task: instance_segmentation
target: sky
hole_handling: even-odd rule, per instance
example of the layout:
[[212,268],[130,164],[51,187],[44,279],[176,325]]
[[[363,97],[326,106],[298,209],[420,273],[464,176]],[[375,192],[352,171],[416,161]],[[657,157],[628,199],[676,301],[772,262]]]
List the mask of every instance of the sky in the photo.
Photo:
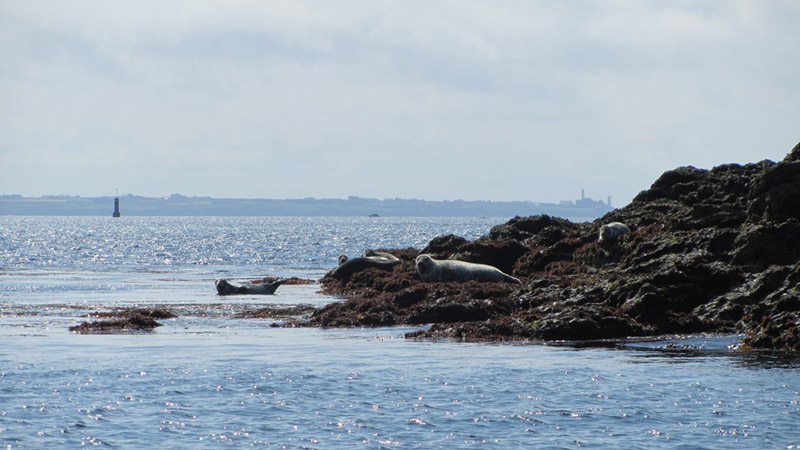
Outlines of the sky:
[[172,194],[229,198],[344,198],[349,197],[553,202],[585,196],[604,200],[610,195],[615,206],[623,206],[667,170],[686,165],[707,169],[720,164],[782,159],[800,140],[800,0],[611,1],[397,1],[139,0],[135,2],[0,0],[0,194],[106,196],[120,193],[163,198]]

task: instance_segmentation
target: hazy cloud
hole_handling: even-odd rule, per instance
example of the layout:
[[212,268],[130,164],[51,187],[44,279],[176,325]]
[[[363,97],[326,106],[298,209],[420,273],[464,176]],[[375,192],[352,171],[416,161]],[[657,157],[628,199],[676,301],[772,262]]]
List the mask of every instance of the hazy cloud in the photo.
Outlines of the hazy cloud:
[[0,193],[103,195],[114,191],[161,196],[173,193],[236,197],[410,197],[432,199],[556,200],[576,197],[583,186],[595,199],[613,195],[617,204],[626,202],[664,171],[686,163],[706,168],[720,163],[779,159],[798,142],[800,62],[796,58],[800,4],[788,1],[568,2],[320,2],[210,1],[113,3],[100,1],[0,2],[0,163],[3,167]]

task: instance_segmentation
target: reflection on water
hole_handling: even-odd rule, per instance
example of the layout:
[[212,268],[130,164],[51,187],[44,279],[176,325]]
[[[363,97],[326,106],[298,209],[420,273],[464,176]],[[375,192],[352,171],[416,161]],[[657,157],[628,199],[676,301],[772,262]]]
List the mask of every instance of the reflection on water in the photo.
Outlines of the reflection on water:
[[45,331],[40,336],[5,336],[0,379],[2,440],[6,444],[19,442],[24,446],[79,446],[88,439],[119,447],[140,447],[142,437],[169,439],[176,447],[211,446],[224,442],[240,446],[267,444],[327,448],[398,446],[402,447],[471,448],[479,444],[504,449],[544,445],[575,447],[584,445],[637,447],[685,445],[695,447],[784,447],[797,441],[798,394],[796,369],[742,365],[740,355],[678,355],[655,348],[579,348],[534,344],[487,344],[405,341],[402,336],[406,328],[344,330],[274,329],[257,320],[225,320],[193,318],[170,321],[149,335],[76,335]]
[[796,425],[800,412],[800,381],[796,361],[775,359],[730,350],[738,336],[694,336],[656,340],[559,344],[511,343],[416,342],[402,339],[407,327],[326,330],[273,328],[270,319],[238,319],[240,312],[282,302],[301,302],[318,296],[313,286],[288,286],[281,296],[237,298],[227,303],[212,295],[215,302],[161,304],[177,314],[149,334],[75,335],[65,329],[100,304],[32,305],[4,310],[1,330],[4,344],[0,356],[0,438],[5,445],[25,447],[75,447],[94,443],[128,448],[142,446],[142,439],[168,439],[177,447],[247,446],[258,445],[320,448],[381,447],[472,448],[479,445],[500,448],[605,446],[609,447],[689,446],[693,448],[786,447],[800,440]]
[[[96,445],[130,448],[150,447],[156,442],[179,448],[245,447],[290,448],[651,448],[789,448],[800,444],[800,374],[797,360],[733,350],[738,336],[696,336],[585,343],[467,343],[454,341],[420,342],[404,340],[408,327],[369,329],[297,329],[272,327],[274,319],[242,319],[241,312],[273,305],[322,305],[338,299],[319,294],[319,285],[283,285],[274,296],[217,297],[213,284],[214,278],[254,278],[277,274],[316,280],[332,267],[339,253],[355,254],[367,247],[414,247],[445,231],[475,237],[493,224],[438,219],[373,222],[360,219],[152,218],[113,222],[94,218],[0,219],[3,243],[0,261],[0,443],[9,448],[73,448]],[[92,312],[134,307],[165,307],[177,315],[149,333],[82,335],[67,332]]]

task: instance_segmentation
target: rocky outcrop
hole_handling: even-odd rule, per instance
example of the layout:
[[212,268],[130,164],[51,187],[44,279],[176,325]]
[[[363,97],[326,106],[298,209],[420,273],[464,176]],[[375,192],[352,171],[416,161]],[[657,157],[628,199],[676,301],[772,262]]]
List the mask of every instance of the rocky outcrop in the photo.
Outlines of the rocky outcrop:
[[[414,249],[388,250],[402,261],[390,271],[369,269],[340,280],[327,276],[321,280],[324,292],[346,296],[346,301],[330,304],[314,312],[308,324],[319,326],[380,326],[400,324],[433,324],[429,329],[413,333],[409,337],[448,337],[475,340],[590,340],[673,333],[736,332],[744,334],[743,347],[800,351],[800,143],[783,161],[719,166],[708,171],[686,166],[665,173],[627,205],[591,223],[575,223],[548,216],[518,217],[491,229],[486,235],[473,241],[450,235],[434,239],[421,251],[437,258],[452,258],[492,265],[524,281],[522,286],[494,283],[425,283],[416,275],[413,260],[421,252]],[[598,242],[598,228],[608,222],[622,222],[632,230],[612,242]]]
[[76,326],[69,327],[69,331],[84,334],[121,332],[128,331],[149,331],[161,325],[156,319],[165,319],[177,317],[172,312],[162,309],[135,308],[135,309],[118,310],[110,312],[96,312],[90,315],[91,317],[106,318],[111,320],[102,320],[90,322],[85,321]]

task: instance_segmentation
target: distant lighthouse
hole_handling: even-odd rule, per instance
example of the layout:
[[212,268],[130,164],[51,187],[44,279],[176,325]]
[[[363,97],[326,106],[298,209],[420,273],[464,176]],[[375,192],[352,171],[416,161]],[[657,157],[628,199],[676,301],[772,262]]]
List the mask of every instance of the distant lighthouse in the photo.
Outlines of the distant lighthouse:
[[119,199],[118,194],[116,195],[114,199],[114,211],[112,217],[121,217],[119,206]]

